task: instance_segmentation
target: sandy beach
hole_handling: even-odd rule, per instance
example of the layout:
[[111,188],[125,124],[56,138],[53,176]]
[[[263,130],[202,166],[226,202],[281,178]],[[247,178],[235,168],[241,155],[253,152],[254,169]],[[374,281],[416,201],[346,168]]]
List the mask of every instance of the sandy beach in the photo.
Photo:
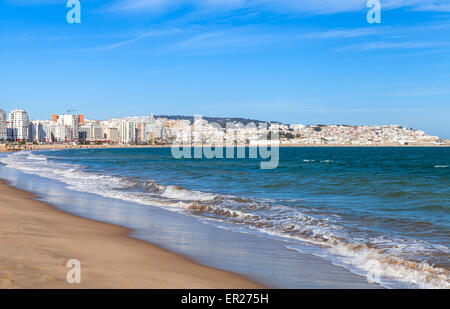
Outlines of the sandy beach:
[[[60,211],[45,203],[35,200],[36,196],[8,185],[0,179],[0,288],[260,288],[263,287],[239,275],[203,266],[191,261],[183,256],[172,253],[149,243],[128,237],[129,230],[113,225],[82,218]],[[69,269],[65,265],[69,259],[78,259],[81,263],[81,284],[67,284],[66,274]]]

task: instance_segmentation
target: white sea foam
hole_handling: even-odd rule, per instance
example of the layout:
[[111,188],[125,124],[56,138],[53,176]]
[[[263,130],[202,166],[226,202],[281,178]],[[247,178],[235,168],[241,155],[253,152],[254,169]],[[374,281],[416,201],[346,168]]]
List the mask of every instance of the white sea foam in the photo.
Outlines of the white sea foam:
[[213,200],[216,196],[216,195],[208,193],[201,192],[199,191],[189,190],[176,186],[167,186],[161,195],[161,196],[172,199],[190,201],[208,201]]

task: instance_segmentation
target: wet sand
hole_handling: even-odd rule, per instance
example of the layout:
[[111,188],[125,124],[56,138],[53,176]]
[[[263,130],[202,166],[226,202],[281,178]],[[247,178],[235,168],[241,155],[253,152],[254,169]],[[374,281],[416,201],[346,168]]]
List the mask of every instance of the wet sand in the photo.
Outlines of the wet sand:
[[[184,257],[143,241],[128,237],[128,229],[75,216],[59,210],[48,204],[36,200],[33,194],[11,187],[0,179],[0,288],[261,288],[262,286],[247,279],[240,275],[200,265]],[[67,262],[71,259],[78,259],[81,263],[81,284],[70,284],[66,282]]]
[[[0,152],[7,152],[27,150],[39,150],[62,149],[108,149],[131,148],[169,148],[173,145],[72,145],[68,144],[44,145],[17,145],[13,147],[9,145],[0,144]],[[295,148],[330,148],[334,147],[357,148],[361,147],[364,148],[377,148],[381,147],[400,148],[412,148],[416,147],[431,148],[441,148],[450,147],[450,142],[441,145],[419,144],[404,145],[394,144],[366,145],[340,144],[279,144],[278,147]],[[226,147],[229,145],[208,145],[206,144],[202,147]],[[238,144],[234,147],[251,147],[247,144]],[[267,146],[263,142],[260,146]],[[199,147],[194,145],[191,147]],[[258,145],[251,145],[255,147]]]

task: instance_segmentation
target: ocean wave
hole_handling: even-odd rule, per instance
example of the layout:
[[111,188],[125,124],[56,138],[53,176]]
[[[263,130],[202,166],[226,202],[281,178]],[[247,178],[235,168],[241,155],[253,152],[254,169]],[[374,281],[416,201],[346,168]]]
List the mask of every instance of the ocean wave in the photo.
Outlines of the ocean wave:
[[179,186],[172,186],[170,185],[165,188],[161,194],[161,196],[172,199],[188,201],[209,201],[214,199],[218,196],[213,194],[190,190],[185,189]]
[[[384,285],[387,278],[413,285],[422,288],[450,288],[450,275],[449,270],[412,259],[413,254],[431,255],[450,254],[447,247],[434,245],[412,239],[389,239],[382,237],[362,237],[358,239],[350,234],[339,216],[298,205],[292,206],[280,205],[276,200],[236,197],[192,190],[177,186],[160,184],[154,181],[134,179],[97,173],[87,170],[84,166],[59,162],[50,162],[46,156],[27,152],[8,154],[0,159],[1,163],[24,172],[60,181],[66,184],[69,189],[142,204],[160,207],[173,211],[185,213],[215,220],[224,221],[251,229],[263,234],[315,245],[321,249],[316,252],[328,252],[327,259],[358,270],[360,274],[381,279],[371,280]],[[324,254],[316,254],[324,258]]]

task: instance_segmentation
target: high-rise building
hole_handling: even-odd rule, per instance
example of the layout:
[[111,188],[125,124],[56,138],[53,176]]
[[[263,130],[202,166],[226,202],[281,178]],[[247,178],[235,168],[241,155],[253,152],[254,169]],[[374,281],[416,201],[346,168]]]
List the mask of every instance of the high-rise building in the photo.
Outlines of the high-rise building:
[[102,141],[106,140],[106,136],[104,135],[108,132],[105,132],[105,128],[102,126],[100,122],[90,122],[85,124],[79,128],[79,139],[85,141]]
[[22,141],[28,140],[29,123],[28,114],[23,110],[16,109],[10,112],[8,119],[8,127],[11,133],[9,138],[13,140]]
[[46,140],[46,133],[43,126],[43,121],[39,120],[33,120],[35,121],[30,121],[29,126],[29,140],[35,142],[42,142]]
[[0,141],[2,140],[6,140],[7,138],[7,122],[6,113],[4,110],[0,109]]
[[106,128],[105,133],[106,139],[111,143],[118,143],[119,141],[119,132],[118,128],[110,127],[111,128]]
[[91,129],[90,126],[86,126],[82,125],[84,126],[80,126],[79,130],[79,134],[78,138],[81,143],[81,141],[86,142],[90,137],[91,132],[90,134]]
[[[63,135],[64,135],[64,139],[69,141],[78,140],[79,136],[80,119],[80,115],[75,115],[69,114],[59,115],[53,114],[52,117],[52,121],[56,122],[59,126],[63,126],[69,129],[72,132],[68,133],[66,131],[68,130],[58,129],[61,134],[59,139],[61,140]],[[64,130],[64,134],[63,133]]]
[[54,140],[58,142],[68,142],[72,140],[73,140],[72,129],[71,127],[62,125],[57,125],[53,127],[54,136]]
[[122,120],[120,124],[120,128],[119,130],[121,143],[127,144],[131,143],[135,143],[137,140],[137,128],[136,121],[132,120]]
[[52,121],[45,121],[42,123],[43,135],[43,141],[46,142],[53,142],[55,139],[55,131],[54,127],[57,125]]
[[91,124],[91,140],[94,141],[100,141],[105,140],[104,130],[103,126],[102,126],[98,124]]

